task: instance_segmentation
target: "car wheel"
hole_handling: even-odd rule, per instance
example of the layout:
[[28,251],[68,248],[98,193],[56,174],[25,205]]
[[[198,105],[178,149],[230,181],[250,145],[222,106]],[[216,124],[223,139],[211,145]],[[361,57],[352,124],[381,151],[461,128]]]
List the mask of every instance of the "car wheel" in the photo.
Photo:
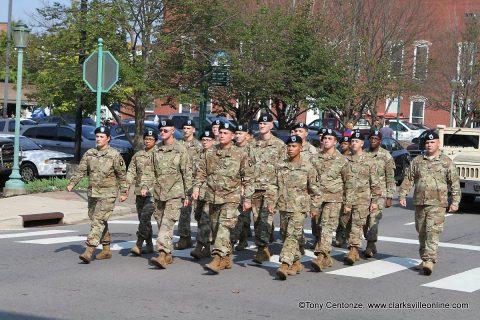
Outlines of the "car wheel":
[[22,178],[23,181],[28,182],[32,181],[38,178],[38,173],[37,169],[34,164],[30,163],[25,163],[27,164],[22,165],[20,169],[20,174]]

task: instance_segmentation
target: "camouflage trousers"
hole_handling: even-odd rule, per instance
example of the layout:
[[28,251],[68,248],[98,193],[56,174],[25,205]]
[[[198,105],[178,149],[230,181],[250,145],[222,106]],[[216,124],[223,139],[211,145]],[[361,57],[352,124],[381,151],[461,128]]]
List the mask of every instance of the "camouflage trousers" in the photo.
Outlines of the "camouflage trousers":
[[303,212],[288,212],[280,211],[280,219],[281,229],[286,230],[284,234],[284,243],[280,255],[280,262],[284,262],[291,266],[293,262],[301,258],[301,254],[299,250],[299,241],[301,237],[305,218],[306,214]]
[[369,213],[369,205],[353,205],[351,212],[351,218],[347,226],[347,232],[349,240],[349,247],[355,247],[359,248],[361,246],[363,231],[363,227],[366,223],[367,217]]
[[152,229],[151,218],[155,210],[155,204],[152,196],[143,197],[138,195],[136,197],[136,207],[138,215],[139,223],[137,234],[137,238],[143,240],[148,240],[152,239],[153,233]]
[[103,245],[108,245],[111,241],[111,237],[108,228],[108,220],[112,214],[114,209],[115,203],[116,198],[113,197],[105,198],[88,197],[88,215],[91,221],[91,224],[89,234],[88,233],[86,244],[90,246],[97,246],[101,243]]
[[423,261],[431,261],[435,263],[437,259],[437,252],[439,240],[439,235],[443,232],[446,208],[434,206],[415,206],[415,226],[419,236],[419,244],[420,242],[419,252],[420,256]]
[[347,226],[348,226],[351,219],[351,213],[347,214],[343,212],[343,205],[342,205],[339,216],[338,221],[338,225],[336,231],[336,237],[338,238],[340,237],[346,241],[348,241],[348,237],[349,235],[347,231]]
[[251,210],[243,211],[243,205],[239,205],[238,208],[239,213],[236,226],[235,227],[232,231],[231,234],[231,241],[232,243],[236,243],[238,241],[246,241],[248,237],[248,233],[250,229],[251,219]]
[[363,228],[365,238],[367,241],[371,241],[376,242],[378,239],[378,235],[379,221],[381,220],[382,216],[382,212],[384,205],[384,199],[382,199],[378,202],[380,203],[377,209],[370,211],[369,215],[368,215],[366,223]]
[[158,251],[163,251],[166,253],[171,253],[173,250],[173,243],[174,225],[178,220],[183,200],[178,198],[164,201],[155,200],[155,208],[154,217],[157,222],[158,228],[159,228],[158,237],[156,242]]
[[209,203],[209,212],[212,228],[213,247],[212,254],[217,254],[223,257],[231,254],[232,250],[230,239],[230,233],[237,223],[238,209],[237,211],[238,204],[233,203],[215,204]]
[[195,218],[197,222],[197,234],[196,238],[197,242],[201,244],[206,247],[210,245],[212,240],[212,232],[210,218],[208,211],[208,203],[202,200],[197,200],[194,211],[195,213]]
[[335,231],[338,225],[339,218],[341,211],[342,207],[342,203],[331,202],[327,202],[322,204],[320,212],[320,231],[321,229],[320,239],[317,243],[314,251],[317,256],[320,252],[328,256],[331,252],[332,248],[332,237],[333,231]]
[[185,237],[190,238],[191,236],[191,228],[190,224],[191,222],[191,218],[192,206],[190,205],[186,207],[182,207],[180,210],[180,213],[178,225],[178,235],[181,237]]
[[267,209],[264,204],[265,191],[256,191],[252,197],[252,208],[254,223],[255,238],[255,242],[258,247],[263,247],[267,246],[270,242],[270,238],[273,232],[273,214],[269,214]]

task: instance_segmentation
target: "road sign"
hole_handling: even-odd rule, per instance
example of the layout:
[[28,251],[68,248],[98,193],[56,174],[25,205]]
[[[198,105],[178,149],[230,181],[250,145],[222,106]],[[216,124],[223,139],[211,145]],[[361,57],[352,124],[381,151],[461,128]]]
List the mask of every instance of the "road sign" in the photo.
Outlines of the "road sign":
[[226,66],[212,66],[212,72],[209,81],[210,84],[214,86],[228,86],[230,78],[230,71],[228,67]]
[[[103,51],[102,70],[102,75],[101,77],[102,81],[101,92],[108,92],[118,80],[119,66],[118,62],[109,51]],[[96,92],[97,90],[98,68],[98,51],[94,51],[85,61],[83,67],[83,80],[91,90],[91,91]]]

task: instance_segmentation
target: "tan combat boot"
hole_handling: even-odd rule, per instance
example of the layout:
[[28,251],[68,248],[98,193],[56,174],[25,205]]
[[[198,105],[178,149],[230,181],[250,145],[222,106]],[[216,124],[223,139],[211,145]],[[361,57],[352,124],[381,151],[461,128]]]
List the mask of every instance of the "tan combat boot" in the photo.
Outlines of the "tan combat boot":
[[423,266],[424,262],[423,261],[421,262],[413,268],[416,270],[423,270]]
[[335,241],[334,246],[337,247],[341,248],[345,242],[345,240],[342,233],[338,232],[336,233],[336,237]]
[[112,256],[112,254],[110,250],[110,244],[103,244],[102,249],[102,250],[98,255],[97,253],[96,258],[97,260],[110,259]]
[[433,270],[433,262],[431,261],[426,261],[424,262],[423,263],[423,274],[430,276]]
[[364,252],[366,258],[372,258],[377,252],[376,246],[374,241],[368,241],[367,244],[366,248],[365,253]]
[[345,263],[349,265],[353,265],[356,261],[359,261],[359,257],[358,248],[356,247],[350,247],[347,255],[345,258]]
[[221,271],[223,269],[231,269],[233,265],[232,259],[231,255],[227,255],[227,256],[221,258],[220,267]]
[[145,240],[146,244],[144,248],[142,248],[141,253],[144,254],[149,254],[154,252],[154,249],[151,237],[150,239]]
[[301,271],[303,271],[304,267],[301,263],[300,260],[295,260],[297,261],[294,261],[291,267],[287,270],[288,275],[293,275],[300,274]]
[[135,246],[131,248],[130,253],[131,253],[137,256],[141,256],[142,252],[143,239],[138,238]]
[[84,252],[79,257],[85,264],[89,264],[91,262],[93,253],[94,253],[96,247],[88,245],[87,246]]
[[333,261],[330,255],[328,254],[326,254],[323,260],[323,262],[322,269],[323,269],[333,266]]
[[194,245],[192,243],[191,237],[180,237],[179,241],[176,243],[175,244],[174,249],[179,250],[183,250],[189,248],[190,248]]
[[261,264],[265,261],[269,261],[270,259],[270,254],[268,249],[269,248],[265,246],[263,247],[258,247],[257,253],[255,255],[253,261],[254,262]]
[[220,255],[216,254],[214,254],[211,262],[205,265],[205,268],[217,274],[221,269],[220,268],[221,259],[222,259]]
[[279,269],[278,267],[276,274],[280,280],[286,280],[287,277],[289,273],[288,272],[289,267],[287,263],[283,262],[280,267]]
[[158,256],[150,259],[149,262],[152,265],[156,266],[161,269],[166,269],[166,267],[167,265],[172,263],[173,261],[171,254],[167,254],[166,252],[162,251],[160,251]]
[[311,265],[314,271],[319,272],[323,271],[323,265],[324,255],[321,253],[319,253],[314,260],[311,261]]

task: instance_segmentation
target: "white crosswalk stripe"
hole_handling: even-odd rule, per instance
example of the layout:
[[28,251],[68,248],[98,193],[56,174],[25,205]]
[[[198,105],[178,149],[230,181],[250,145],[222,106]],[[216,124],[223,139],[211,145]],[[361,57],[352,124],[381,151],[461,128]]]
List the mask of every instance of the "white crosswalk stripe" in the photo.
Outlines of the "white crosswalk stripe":
[[14,238],[31,237],[42,236],[60,234],[76,232],[78,231],[68,230],[46,230],[44,231],[24,232],[18,233],[0,234],[0,239],[9,239]]
[[476,268],[444,278],[440,279],[436,281],[424,284],[422,286],[435,288],[452,290],[466,292],[474,292],[480,289],[480,268]]
[[41,244],[45,245],[52,244],[56,244],[74,242],[85,241],[87,237],[83,236],[72,236],[68,237],[63,237],[47,238],[31,240],[15,241],[19,243],[36,244]]

